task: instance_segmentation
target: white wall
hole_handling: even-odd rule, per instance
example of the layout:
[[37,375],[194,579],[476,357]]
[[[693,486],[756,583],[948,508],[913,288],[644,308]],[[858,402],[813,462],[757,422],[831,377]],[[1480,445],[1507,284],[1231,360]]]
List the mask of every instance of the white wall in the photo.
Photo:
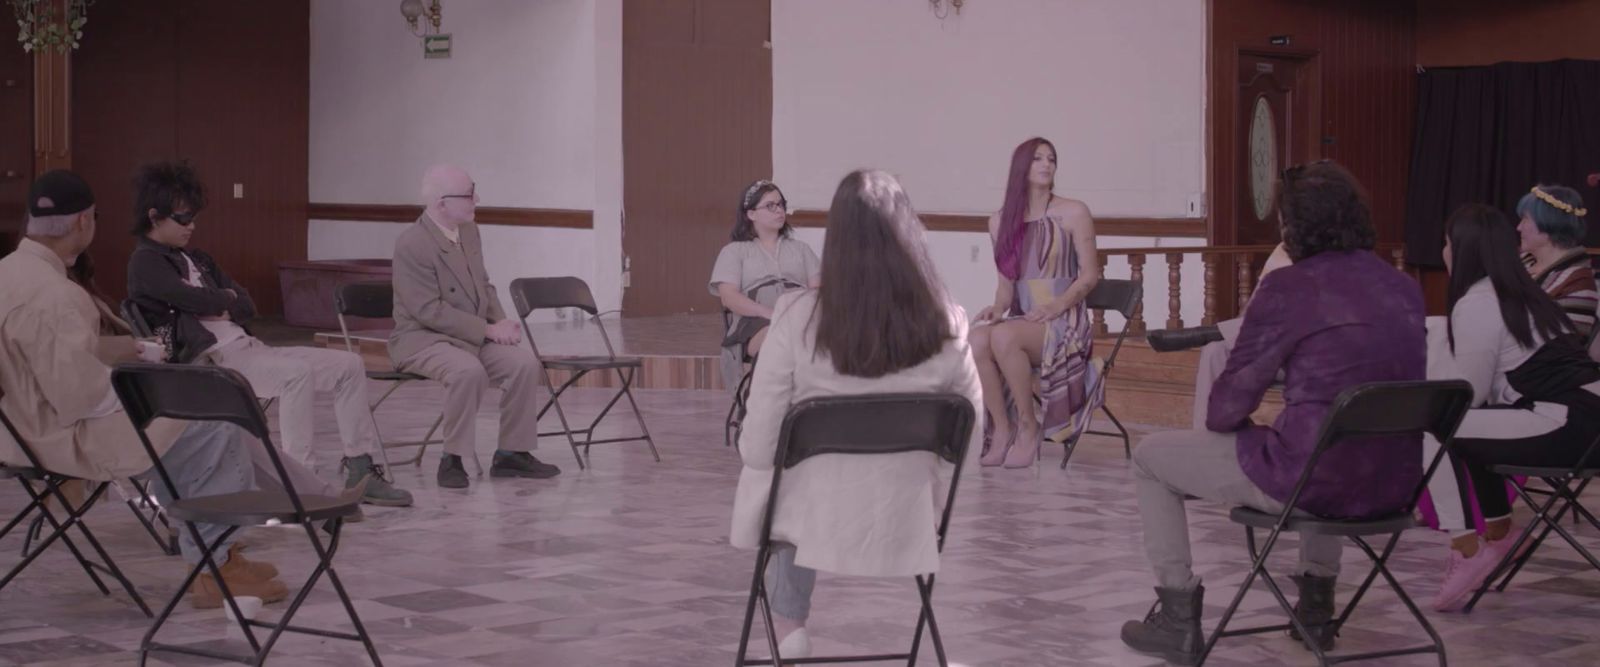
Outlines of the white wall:
[[[475,179],[482,206],[593,209],[594,230],[484,226],[485,255],[490,275],[502,291],[512,278],[531,275],[576,275],[590,282],[603,309],[620,305],[621,125],[621,0],[477,0],[445,4],[443,31],[453,34],[451,59],[424,60],[419,40],[408,31],[393,1],[313,0],[311,17],[310,130],[310,198],[312,202],[417,204],[420,175],[431,163],[452,162],[467,168]],[[402,224],[311,221],[307,255],[313,259],[390,256]]]
[[[879,167],[898,174],[920,212],[989,213],[1000,207],[1011,151],[1034,134],[1050,139],[1060,152],[1057,193],[1086,201],[1097,216],[1186,217],[1189,200],[1204,190],[1204,0],[988,0],[967,2],[961,13],[935,18],[926,0],[773,0],[774,100],[774,177],[794,207],[826,209],[839,179],[852,168]],[[971,311],[990,302],[996,280],[986,234],[938,232],[931,234],[930,249],[954,295]],[[1166,318],[1166,269],[1163,258],[1146,265],[1147,304],[1156,304],[1161,322]],[[1100,247],[1203,245],[1203,240],[1101,237]],[[1198,260],[1186,263],[1185,285],[1200,283]],[[1199,303],[1185,297],[1186,320],[1198,321]],[[1117,258],[1106,275],[1126,278],[1127,265]],[[820,250],[820,231],[800,235]]]

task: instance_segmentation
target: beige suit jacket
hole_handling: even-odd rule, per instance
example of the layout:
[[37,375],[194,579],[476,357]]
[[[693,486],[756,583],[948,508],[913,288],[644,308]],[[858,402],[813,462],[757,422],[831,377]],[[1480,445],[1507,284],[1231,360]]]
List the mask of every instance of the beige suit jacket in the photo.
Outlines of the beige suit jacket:
[[[61,259],[45,246],[26,239],[0,265],[0,359],[0,407],[47,470],[84,479],[102,480],[129,477],[153,466],[127,415],[119,409],[104,414],[101,409],[110,394],[110,368],[95,355],[99,346],[99,313],[86,291],[68,279]],[[184,427],[182,422],[157,420],[147,431],[157,452],[164,453]],[[4,429],[0,429],[0,463],[25,466],[31,464]]]
[[476,355],[484,344],[486,326],[505,318],[495,289],[488,279],[483,259],[481,235],[477,226],[471,223],[460,226],[459,244],[452,243],[435,222],[425,213],[396,240],[393,263],[394,317],[395,325],[389,341],[390,356],[398,368],[434,343],[445,342]]

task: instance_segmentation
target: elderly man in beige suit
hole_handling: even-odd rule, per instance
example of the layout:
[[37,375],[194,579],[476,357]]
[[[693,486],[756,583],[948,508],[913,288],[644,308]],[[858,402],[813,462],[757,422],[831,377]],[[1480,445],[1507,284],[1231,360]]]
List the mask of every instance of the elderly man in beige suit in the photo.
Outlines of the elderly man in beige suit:
[[[87,292],[67,277],[67,269],[89,245],[96,231],[93,197],[86,183],[74,173],[58,170],[43,174],[29,192],[26,237],[14,252],[0,260],[0,407],[45,468],[58,474],[100,481],[152,475],[151,462],[110,384],[110,363],[133,361],[131,345],[117,357],[100,358],[99,312]],[[265,471],[264,450],[238,427],[224,422],[182,422],[158,419],[147,431],[181,496],[202,496],[260,489],[276,475]],[[217,559],[223,577],[234,595],[256,596],[270,602],[283,599],[288,592],[269,563],[247,561],[232,543]],[[191,588],[191,603],[200,609],[221,607],[221,592],[209,573],[202,573]],[[26,466],[30,463],[5,431],[0,429],[0,463]],[[285,460],[297,488],[319,493],[331,491],[305,470]],[[200,550],[187,530],[180,532],[180,548],[186,561],[199,562]],[[201,538],[214,541],[227,527],[199,524]],[[163,502],[171,502],[164,484],[157,482],[151,488]]]
[[441,488],[464,488],[469,485],[462,458],[475,452],[475,419],[482,396],[492,381],[502,389],[499,441],[490,470],[491,477],[554,477],[560,469],[540,461],[529,452],[538,444],[536,391],[543,371],[530,349],[523,347],[518,322],[506,317],[485,269],[480,233],[474,222],[477,197],[471,176],[457,166],[441,165],[429,169],[423,178],[424,213],[396,241],[393,264],[394,326],[388,349],[397,369],[437,380],[445,384],[444,421],[445,450],[436,475]]

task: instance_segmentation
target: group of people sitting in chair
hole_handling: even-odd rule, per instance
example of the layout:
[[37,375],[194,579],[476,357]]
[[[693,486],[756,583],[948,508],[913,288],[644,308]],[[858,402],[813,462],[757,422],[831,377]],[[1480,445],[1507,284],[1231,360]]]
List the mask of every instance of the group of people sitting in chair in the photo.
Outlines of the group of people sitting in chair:
[[[1571,465],[1600,434],[1600,367],[1586,348],[1595,319],[1596,281],[1583,248],[1585,204],[1571,188],[1538,185],[1518,204],[1519,225],[1489,206],[1465,205],[1446,224],[1443,256],[1450,275],[1447,317],[1427,319],[1419,284],[1372,253],[1377,239],[1362,186],[1340,165],[1325,160],[1285,170],[1276,201],[1282,241],[1241,317],[1210,330],[1152,337],[1157,349],[1204,343],[1192,430],[1150,434],[1135,450],[1132,467],[1157,603],[1121,630],[1127,646],[1189,664],[1201,655],[1203,584],[1193,571],[1185,502],[1197,498],[1278,513],[1304,468],[1335,396],[1365,382],[1460,378],[1472,385],[1474,401],[1451,448],[1452,466],[1433,478],[1432,503],[1453,542],[1434,607],[1456,610],[1504,556],[1511,520],[1504,480],[1489,470],[1495,464]],[[1053,194],[1057,155],[1050,142],[1035,137],[1014,150],[1003,206],[989,221],[999,286],[992,304],[970,319],[953,301],[929,258],[925,230],[896,177],[873,169],[849,173],[833,194],[822,257],[793,237],[779,186],[762,179],[742,190],[731,241],[717,257],[708,288],[731,314],[724,336],[724,377],[733,388],[755,359],[738,446],[743,463],[732,512],[731,543],[756,548],[770,508],[773,554],[764,574],[777,646],[789,660],[811,654],[806,624],[817,570],[853,575],[908,576],[937,572],[940,548],[935,526],[952,464],[924,450],[856,458],[819,454],[785,472],[775,508],[766,507],[782,425],[789,408],[810,397],[937,392],[962,396],[983,419],[966,452],[982,466],[1032,467],[1044,444],[1078,437],[1101,400],[1086,298],[1100,278],[1093,222],[1085,204]],[[256,310],[248,292],[189,242],[207,197],[192,168],[166,162],[141,168],[135,187],[137,248],[129,261],[129,299],[160,342],[133,340],[95,289],[85,252],[96,234],[95,200],[84,180],[64,170],[42,175],[29,192],[27,238],[0,263],[0,404],[52,471],[88,479],[145,479],[151,466],[108,384],[109,365],[136,359],[215,364],[240,371],[262,398],[278,398],[281,439],[296,487],[398,507],[412,500],[386,478],[367,400],[362,360],[346,351],[265,346],[245,329]],[[424,176],[425,213],[395,243],[392,357],[396,367],[445,384],[445,448],[436,477],[441,488],[465,488],[478,402],[490,383],[504,388],[493,477],[549,477],[560,472],[529,453],[538,440],[534,393],[541,368],[487,278],[474,213],[477,189],[465,170],[442,165]],[[1417,436],[1353,440],[1326,452],[1294,509],[1327,519],[1371,517],[1403,508],[1438,443]],[[225,423],[158,423],[151,430],[180,494],[201,495],[272,486],[256,442]],[[1302,535],[1295,614],[1311,632],[1300,640],[1327,650],[1334,644],[1334,584],[1340,568],[1340,537]],[[343,490],[313,473],[311,411],[316,391],[332,392],[343,451]],[[233,594],[282,599],[273,565],[248,560],[232,545],[221,569]],[[1250,420],[1272,386],[1281,386],[1285,409],[1270,425]],[[220,605],[218,587],[202,574],[190,597],[197,608]],[[182,534],[183,555],[197,559],[196,545]]]
[[[375,506],[410,507],[413,495],[389,480],[368,397],[365,363],[354,353],[326,348],[269,346],[250,334],[247,326],[257,313],[252,297],[208,254],[190,246],[208,195],[190,165],[166,162],[142,166],[135,177],[133,230],[138,242],[129,260],[126,309],[113,309],[97,288],[87,250],[97,234],[97,212],[91,187],[77,174],[62,169],[41,175],[28,192],[26,233],[15,251],[0,260],[0,406],[48,471],[87,480],[131,480],[147,484],[159,503],[170,503],[172,490],[184,497],[276,488],[280,481],[255,439],[231,423],[157,421],[148,432],[176,489],[162,484],[110,385],[110,366],[135,361],[212,364],[238,371],[262,400],[275,400],[286,473],[299,493],[354,497]],[[476,416],[482,395],[493,384],[503,390],[499,442],[490,467],[491,477],[549,478],[560,471],[531,455],[537,441],[539,361],[522,343],[519,324],[505,316],[483,264],[481,240],[474,224],[475,185],[463,169],[438,165],[423,177],[424,213],[396,242],[393,285],[395,327],[388,347],[395,367],[443,383],[444,450],[437,475],[440,488],[468,487],[463,457],[474,457]],[[245,559],[236,541],[217,550],[221,574],[230,592],[276,602],[288,595],[273,564]],[[330,392],[342,447],[343,485],[324,480],[313,471],[313,410],[318,392]],[[222,592],[208,572],[196,579],[189,598],[197,609],[221,606]],[[189,562],[198,562],[202,552],[188,531],[177,530],[180,551]],[[0,447],[0,464],[29,465],[18,447]],[[202,538],[220,537],[224,527],[200,525]],[[134,337],[134,318],[147,336]]]
[[[1441,527],[1454,535],[1433,607],[1457,611],[1498,564],[1507,547],[1511,513],[1504,480],[1488,470],[1497,464],[1572,465],[1600,434],[1600,364],[1587,348],[1596,317],[1595,278],[1583,245],[1585,208],[1574,189],[1552,185],[1535,186],[1518,205],[1519,224],[1487,205],[1466,205],[1447,221],[1443,256],[1450,276],[1447,317],[1426,318],[1420,284],[1378,257],[1367,196],[1353,175],[1333,161],[1321,161],[1285,170],[1276,201],[1282,237],[1243,316],[1202,332],[1180,331],[1151,339],[1157,350],[1206,344],[1199,367],[1194,430],[1154,433],[1139,443],[1133,463],[1147,555],[1155,574],[1157,602],[1146,616],[1123,626],[1126,645],[1185,665],[1199,660],[1205,637],[1200,625],[1204,586],[1193,570],[1184,503],[1200,498],[1277,514],[1305,467],[1335,396],[1364,383],[1456,378],[1470,382],[1474,401],[1454,440],[1450,469],[1431,478]],[[971,450],[983,466],[1030,467],[1043,444],[1077,436],[1103,397],[1089,394],[1095,367],[1085,299],[1100,276],[1090,215],[1083,203],[1052,195],[1056,156],[1049,142],[1034,138],[1016,148],[1003,208],[989,220],[999,281],[995,303],[967,322],[926,260],[924,233],[897,181],[880,171],[847,175],[832,200],[822,261],[789,234],[784,196],[774,183],[758,180],[743,192],[732,241],[719,255],[709,288],[736,317],[725,332],[725,377],[738,378],[745,358],[755,357],[739,448],[743,461],[731,539],[736,546],[756,547],[780,424],[790,406],[825,395],[934,391],[968,394],[987,419]],[[934,572],[938,565],[933,534],[941,463],[924,451],[869,464],[819,455],[786,471],[771,526],[775,550],[764,574],[779,651],[786,660],[811,654],[806,622],[816,572],[906,576]],[[1431,436],[1362,438],[1328,450],[1295,508],[1310,516],[1356,519],[1403,511],[1439,444]],[[1335,587],[1343,537],[1303,534],[1300,561],[1292,576],[1299,593],[1294,612],[1311,635],[1300,640],[1330,650],[1335,642]],[[1273,386],[1281,387],[1285,408],[1271,425],[1250,420]],[[860,558],[862,544],[884,545],[871,559]],[[1476,512],[1482,515],[1479,532],[1462,523]]]

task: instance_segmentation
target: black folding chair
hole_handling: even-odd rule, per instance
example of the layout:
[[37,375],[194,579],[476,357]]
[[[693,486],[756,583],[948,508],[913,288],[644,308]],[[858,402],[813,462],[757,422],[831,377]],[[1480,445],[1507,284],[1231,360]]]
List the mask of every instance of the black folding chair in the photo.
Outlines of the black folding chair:
[[156,338],[156,334],[144,316],[142,311],[132,299],[126,299],[121,302],[120,308],[123,318],[128,324],[135,337],[150,339]]
[[[139,593],[99,542],[83,519],[105,492],[110,482],[81,480],[89,489],[82,503],[75,507],[62,491],[61,485],[75,478],[46,470],[11,420],[0,410],[0,423],[29,463],[27,467],[0,464],[0,478],[16,479],[29,497],[29,501],[0,531],[0,539],[37,512],[38,516],[25,531],[21,561],[0,578],[0,591],[24,570],[58,539],[63,542],[83,570],[104,596],[111,592],[96,571],[103,572],[116,580],[129,595],[145,616],[151,616],[151,611]],[[100,562],[88,560],[69,534],[72,527],[78,528],[84,539],[97,555]],[[50,502],[55,502],[66,514],[65,520],[59,520],[50,508]],[[34,539],[40,533],[43,523],[49,523],[51,531],[34,545]]]
[[[1403,532],[1415,526],[1414,509],[1421,494],[1448,450],[1455,432],[1472,401],[1472,386],[1463,380],[1448,381],[1371,383],[1347,389],[1338,396],[1320,430],[1317,443],[1282,511],[1274,515],[1241,506],[1230,511],[1230,520],[1245,526],[1252,567],[1202,650],[1198,664],[1202,664],[1219,638],[1292,629],[1304,638],[1320,664],[1436,652],[1441,666],[1447,664],[1442,640],[1385,565]],[[1332,633],[1337,634],[1380,573],[1431,640],[1430,645],[1329,657],[1295,614],[1293,607],[1266,568],[1266,560],[1282,532],[1349,537],[1375,564],[1337,618],[1332,621]],[[1320,458],[1339,443],[1351,438],[1428,433],[1442,443],[1404,507],[1387,515],[1358,520],[1326,519],[1300,513],[1294,509]],[[1227,625],[1259,574],[1291,622],[1286,624],[1227,630]],[[1390,536],[1380,555],[1364,538],[1379,535]],[[1265,542],[1257,550],[1255,530],[1270,530]]]
[[[348,352],[357,353],[346,319],[347,316],[377,319],[391,318],[393,313],[393,288],[390,282],[364,282],[341,285],[335,292],[335,304],[342,337]],[[395,370],[383,371],[367,370],[367,379],[388,383],[388,388],[369,409],[380,451],[387,469],[388,462],[386,451],[393,448],[418,447],[415,457],[404,462],[420,465],[428,445],[444,443],[443,438],[433,438],[443,421],[443,412],[437,417],[421,440],[400,442],[384,442],[375,412],[398,388],[410,382],[428,380],[424,376]]]
[[[339,546],[344,519],[358,513],[360,499],[299,493],[292,484],[276,446],[272,443],[266,417],[246,379],[231,369],[206,365],[124,364],[114,369],[111,382],[172,500],[168,512],[181,521],[203,553],[144,636],[140,651],[141,664],[156,650],[261,665],[284,631],[362,642],[374,665],[381,665],[380,658],[331,562]],[[244,491],[199,497],[181,497],[146,432],[152,421],[162,417],[192,421],[217,421],[235,424],[258,439],[272,464],[281,489]],[[302,525],[319,562],[275,624],[246,618],[241,612],[213,556],[240,527],[260,525],[272,519],[286,525]],[[252,650],[250,655],[232,654],[197,646],[158,643],[154,638],[204,568],[213,576]],[[294,616],[322,575],[327,574],[355,629],[355,634],[291,625]],[[228,526],[219,537],[208,543],[197,528],[197,523]],[[253,628],[271,629],[264,642],[257,638]],[[317,531],[320,525],[330,536],[326,545]]]
[[[542,366],[545,383],[551,396],[538,412],[537,418],[541,418],[553,405],[562,425],[562,431],[540,432],[540,436],[565,435],[581,468],[585,468],[591,445],[644,440],[658,463],[661,459],[631,391],[631,386],[643,363],[639,357],[618,357],[610,341],[601,316],[618,310],[599,312],[587,283],[575,277],[555,277],[551,278],[521,278],[513,280],[510,286],[512,298],[529,344]],[[527,320],[533,311],[556,308],[577,308],[587,313],[598,328],[607,351],[607,356],[544,356],[539,352]],[[589,373],[614,371],[621,382],[620,388],[586,428],[572,429],[558,401],[560,395]],[[630,403],[642,434],[635,436],[595,439],[595,429],[616,403],[625,396]],[[549,375],[550,370],[568,371],[571,375],[559,388],[554,387]],[[582,455],[578,450],[580,444],[573,434],[583,434]]]
[[[755,358],[749,352],[748,343],[739,345],[741,362],[745,369],[735,387],[731,405],[725,421],[725,447],[731,447],[737,440],[742,428],[742,422],[750,383],[753,377]],[[732,322],[732,313],[727,308],[722,309],[723,331],[728,332]]]
[[[925,626],[941,666],[948,663],[932,605],[935,574],[915,576],[922,606],[908,653],[789,659],[780,656],[764,576],[774,544],[771,533],[783,472],[818,454],[885,454],[926,450],[955,465],[937,531],[937,548],[942,551],[975,418],[974,406],[963,396],[951,394],[882,394],[816,398],[803,401],[789,409],[781,428],[750,593],[747,603],[735,666],[900,661],[915,665]],[[771,658],[750,660],[746,655],[758,602],[762,612]]]
[[[1110,354],[1105,357],[1103,368],[1087,395],[1092,396],[1101,390],[1114,366],[1116,358],[1128,333],[1128,325],[1142,301],[1142,286],[1130,280],[1102,278],[1086,298],[1086,304],[1089,309],[1116,312],[1124,317],[1124,325],[1117,335]],[[1129,432],[1109,408],[1108,404],[1102,403],[1101,410],[1116,428],[1116,432],[1087,430],[1083,433],[1120,437],[1124,443],[1125,457],[1131,458],[1131,442]],[[1065,470],[1082,434],[1070,439],[1064,443],[1064,453],[1060,467]]]
[[[1496,568],[1477,590],[1463,610],[1469,613],[1491,586],[1501,593],[1532,557],[1552,531],[1556,532],[1599,572],[1600,561],[1567,530],[1558,524],[1569,511],[1573,513],[1575,522],[1580,517],[1600,531],[1600,521],[1580,503],[1584,491],[1595,478],[1600,477],[1600,461],[1594,457],[1600,450],[1600,438],[1596,438],[1572,467],[1549,467],[1506,465],[1489,466],[1492,472],[1511,478],[1538,478],[1550,487],[1550,491],[1538,491],[1526,488],[1526,484],[1513,484],[1518,495],[1534,513],[1533,519],[1526,526]],[[1523,544],[1532,539],[1530,546],[1518,556]],[[1532,496],[1536,493],[1544,497],[1544,502],[1537,502]],[[1536,538],[1531,535],[1535,530],[1541,530]],[[1558,510],[1551,515],[1552,507]]]

